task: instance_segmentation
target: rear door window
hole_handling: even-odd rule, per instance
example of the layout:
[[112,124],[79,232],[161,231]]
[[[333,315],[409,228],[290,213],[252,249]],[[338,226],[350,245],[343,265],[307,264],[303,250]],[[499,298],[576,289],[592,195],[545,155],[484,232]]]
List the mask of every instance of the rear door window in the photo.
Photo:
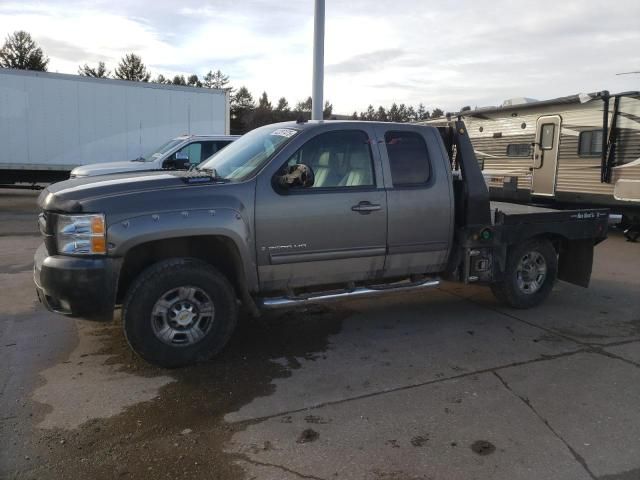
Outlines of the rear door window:
[[427,183],[431,175],[430,161],[426,144],[423,137],[419,133],[408,131],[389,131],[385,133],[385,142],[390,165],[392,180],[394,187],[403,186],[408,186],[423,185]]

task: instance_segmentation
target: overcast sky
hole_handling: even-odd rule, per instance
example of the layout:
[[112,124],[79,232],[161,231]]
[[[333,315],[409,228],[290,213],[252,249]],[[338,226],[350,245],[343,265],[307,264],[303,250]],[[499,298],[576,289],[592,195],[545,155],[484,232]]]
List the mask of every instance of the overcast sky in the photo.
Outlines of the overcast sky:
[[[581,92],[640,90],[640,74],[616,76],[617,72],[640,71],[640,0],[595,1],[539,0],[533,1],[481,0],[448,1],[408,0],[326,0],[325,95],[334,105],[334,112],[343,113],[366,109],[368,104],[419,103],[452,111],[465,105],[480,106],[500,104],[504,99],[523,96],[544,99]],[[311,95],[313,0],[195,0],[81,1],[0,1],[0,36],[22,29],[31,33],[50,58],[49,71],[77,73],[78,65],[105,61],[112,71],[121,55],[131,51],[141,55],[154,76],[196,73],[201,76],[209,70],[220,69],[229,75],[235,88],[245,84],[256,97],[265,89],[274,103],[282,95],[292,104]]]

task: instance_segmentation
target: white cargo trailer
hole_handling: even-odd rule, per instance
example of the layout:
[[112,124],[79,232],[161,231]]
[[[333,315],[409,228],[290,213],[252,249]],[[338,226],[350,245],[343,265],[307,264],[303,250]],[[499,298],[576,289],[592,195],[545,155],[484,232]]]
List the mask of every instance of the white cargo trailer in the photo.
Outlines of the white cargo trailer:
[[188,87],[108,79],[98,79],[74,75],[6,69],[0,69],[0,184],[50,182],[68,178],[69,172],[76,166],[95,163],[134,159],[172,138],[183,134],[204,135],[229,134],[229,93],[223,90]]

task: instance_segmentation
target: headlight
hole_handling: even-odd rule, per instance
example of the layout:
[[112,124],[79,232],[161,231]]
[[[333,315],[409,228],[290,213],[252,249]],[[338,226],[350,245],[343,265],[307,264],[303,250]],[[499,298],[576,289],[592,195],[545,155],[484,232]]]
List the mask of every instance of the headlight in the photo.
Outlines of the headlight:
[[57,249],[59,253],[72,255],[99,255],[106,254],[106,237],[105,218],[103,214],[90,214],[86,215],[57,215],[57,232],[56,230]]

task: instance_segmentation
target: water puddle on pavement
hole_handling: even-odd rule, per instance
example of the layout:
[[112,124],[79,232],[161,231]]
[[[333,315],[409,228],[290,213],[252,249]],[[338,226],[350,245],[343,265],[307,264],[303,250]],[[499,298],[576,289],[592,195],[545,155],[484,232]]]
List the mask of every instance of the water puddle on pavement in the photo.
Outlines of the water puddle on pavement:
[[32,398],[36,401],[50,406],[51,410],[37,426],[46,429],[56,428],[69,429],[77,428],[88,420],[113,417],[133,405],[156,398],[160,388],[174,381],[173,377],[165,375],[142,377],[126,372],[117,365],[108,363],[112,355],[103,352],[103,341],[119,333],[117,329],[81,321],[77,322],[79,343],[67,360],[39,373],[45,379],[45,384],[35,390]]
[[296,359],[314,359],[328,348],[328,337],[339,332],[348,310],[318,309],[274,313],[259,321],[243,319],[229,346],[220,357],[210,362],[179,370],[163,370],[148,365],[131,353],[118,324],[100,325],[78,322],[80,343],[67,360],[40,373],[47,382],[34,391],[32,399],[50,406],[39,424],[35,440],[42,462],[27,472],[22,472],[18,478],[134,478],[139,479],[164,477],[173,478],[244,478],[245,472],[239,464],[243,455],[225,452],[224,447],[233,434],[244,429],[247,424],[227,424],[223,416],[239,409],[258,397],[273,394],[275,387],[273,379],[287,377],[300,365]]

